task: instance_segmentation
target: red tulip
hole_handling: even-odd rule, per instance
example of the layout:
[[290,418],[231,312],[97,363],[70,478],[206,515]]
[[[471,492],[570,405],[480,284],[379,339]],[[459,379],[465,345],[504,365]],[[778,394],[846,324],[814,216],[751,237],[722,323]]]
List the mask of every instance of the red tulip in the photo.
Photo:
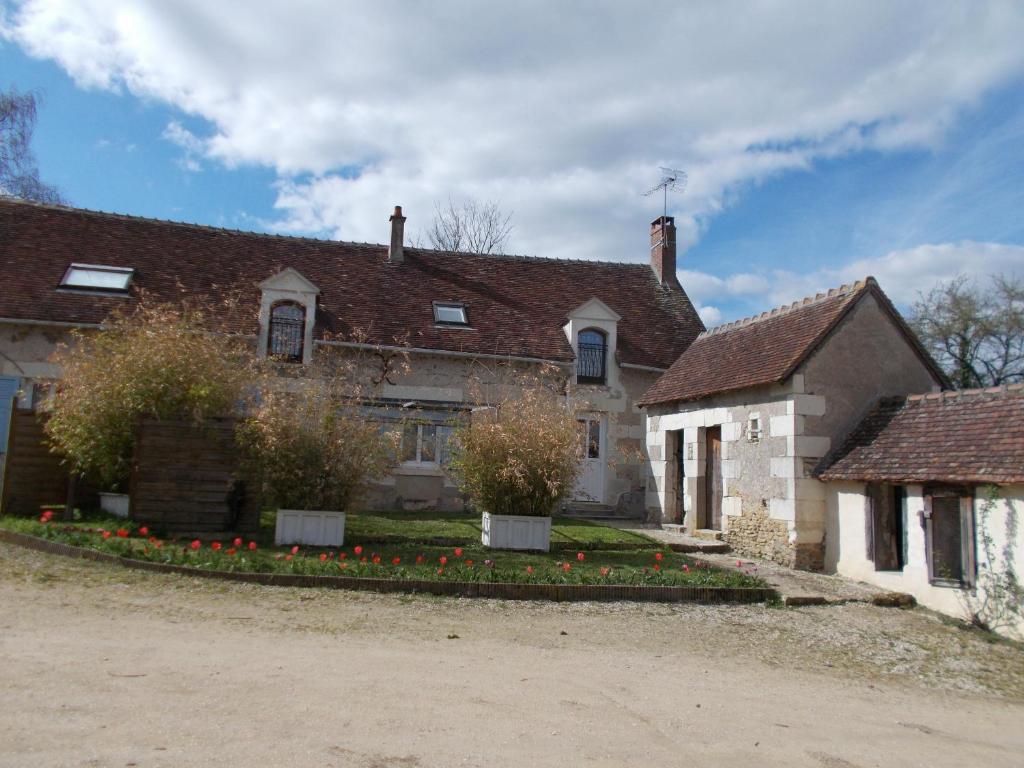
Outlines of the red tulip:
[[686,573],[689,573],[690,571],[689,565],[685,564],[682,566],[682,570]]
[[340,552],[338,558],[339,556],[339,560],[343,560],[347,558],[347,553],[343,552]]
[[158,539],[154,536],[150,536],[147,540],[151,543],[155,543],[157,540]]
[[201,541],[197,539],[191,542],[190,546],[192,550],[197,550],[201,548]]
[[571,569],[571,564],[567,562],[565,563],[564,563],[562,567],[564,572],[569,572]]
[[144,526],[138,529],[138,534],[143,537],[144,537],[148,536],[149,532],[149,531],[148,527]]
[[214,551],[220,551],[222,548],[222,544],[218,541],[216,541],[211,544],[211,549]]
[[321,553],[319,557],[319,558],[321,562],[325,562],[328,558],[326,553]]
[[101,530],[101,534],[104,539],[108,539],[112,535],[110,531],[105,530]]
[[158,549],[163,547],[162,546],[162,542],[160,540],[156,540],[154,543],[154,547]]
[[233,547],[228,549],[227,548],[226,552],[228,555],[233,556],[237,553],[237,549]]
[[236,537],[233,541],[233,546],[237,548],[241,547],[243,543],[243,541],[241,537]]
[[342,570],[347,569],[348,565],[348,564],[344,562],[340,562],[342,563],[339,563],[339,568]]
[[416,564],[418,565],[422,565],[425,561],[425,557],[421,554],[416,556]]
[[581,562],[585,561],[585,556],[584,552],[578,552],[577,555],[577,560]]
[[440,555],[439,561],[443,567],[448,561],[448,560],[446,556],[442,555],[441,557]]
[[454,549],[454,553],[456,557],[462,557],[463,551],[461,547],[457,547]]
[[130,535],[129,534],[128,530],[121,528],[117,530],[117,536],[121,538],[126,538]]
[[291,561],[293,559],[293,555],[289,554],[287,555],[286,555],[284,559],[287,561]]
[[401,558],[397,556],[392,559],[392,564],[396,566],[400,564],[401,560]]
[[600,570],[601,576],[607,576],[609,572],[609,568],[607,567],[602,567]]
[[299,550],[299,546],[297,545],[292,547],[291,552],[292,555],[298,554]]
[[660,564],[655,564],[653,567],[654,571],[660,571],[661,567]]
[[474,563],[475,562],[471,559],[467,559],[465,562],[468,567],[472,567]]
[[367,562],[367,558],[368,557],[364,556],[360,558],[360,562],[362,563],[366,563]]
[[372,563],[376,565],[378,565],[381,563],[381,559],[380,555],[374,555],[372,559]]
[[659,552],[655,554],[655,559],[660,562],[663,558],[663,553]]
[[361,554],[363,550],[362,546],[358,545],[354,547],[354,552],[357,556]]
[[333,551],[329,551],[327,554],[327,559],[333,560],[334,558],[334,553]]
[[527,574],[532,574],[534,571],[533,567],[531,566],[527,566],[526,569]]
[[437,569],[437,574],[439,575],[443,575],[444,571],[444,568],[442,567]]
[[248,550],[253,551],[257,550],[257,545],[255,541],[250,541],[248,544]]

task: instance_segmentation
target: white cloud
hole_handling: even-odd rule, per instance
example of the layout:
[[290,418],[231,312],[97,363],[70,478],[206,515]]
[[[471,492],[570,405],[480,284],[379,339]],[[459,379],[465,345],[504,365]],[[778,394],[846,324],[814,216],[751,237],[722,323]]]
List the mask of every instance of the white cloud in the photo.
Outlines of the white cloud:
[[[277,204],[284,229],[321,230],[346,239],[383,241],[391,205],[404,204],[412,236],[429,222],[435,200],[468,196],[497,200],[515,216],[515,250],[557,256],[644,260],[647,252],[645,224],[659,211],[641,192],[655,183],[659,164],[686,168],[691,179],[686,194],[673,200],[683,244],[694,243],[711,218],[752,183],[856,150],[934,146],[961,110],[1024,71],[1024,6],[1002,2],[965,4],[927,1],[899,3],[591,3],[583,14],[574,5],[542,2],[482,5],[464,0],[424,3],[309,2],[297,8],[276,2],[27,0],[1,18],[2,34],[36,56],[55,60],[84,87],[120,90],[164,102],[210,122],[210,134],[184,139],[186,166],[202,157],[229,165],[256,164],[274,168],[280,176]],[[766,286],[739,275],[730,290],[755,294]]]
[[[738,302],[739,313],[729,312],[731,318],[759,312],[871,276],[875,277],[884,291],[898,306],[909,307],[922,294],[937,284],[964,275],[984,286],[992,275],[1024,276],[1024,246],[989,242],[962,241],[957,243],[925,244],[910,248],[893,251],[879,258],[857,260],[838,267],[824,267],[806,274],[777,269],[760,275],[739,274],[723,278],[700,272],[679,270],[678,277],[692,299],[699,305],[713,299],[719,305],[724,302]],[[727,314],[712,307],[720,318]],[[763,286],[763,291],[752,290],[754,286]]]
[[710,328],[720,323],[723,316],[721,311],[717,307],[708,305],[709,306],[702,306],[698,308],[698,313],[701,319],[704,323],[706,327]]
[[163,138],[177,145],[183,150],[183,154],[177,161],[179,166],[185,170],[195,173],[203,169],[198,158],[204,154],[205,148],[204,142],[183,126],[178,121],[171,121],[166,127],[162,135]]

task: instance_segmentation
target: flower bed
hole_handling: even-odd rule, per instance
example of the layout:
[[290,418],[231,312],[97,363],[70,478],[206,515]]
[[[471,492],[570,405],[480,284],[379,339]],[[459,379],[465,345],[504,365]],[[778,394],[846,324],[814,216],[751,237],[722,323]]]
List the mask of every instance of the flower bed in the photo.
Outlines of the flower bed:
[[662,587],[761,588],[765,586],[752,569],[746,572],[720,570],[698,560],[673,552],[654,550],[560,553],[497,553],[477,545],[440,548],[407,544],[387,547],[371,546],[353,542],[352,546],[336,550],[297,547],[283,548],[264,547],[256,540],[204,541],[161,540],[149,531],[123,522],[110,528],[102,524],[68,524],[55,521],[45,514],[38,520],[3,518],[0,523],[4,529],[64,544],[139,561],[228,573],[275,574],[317,577],[329,576],[392,581],[556,585],[616,585]]

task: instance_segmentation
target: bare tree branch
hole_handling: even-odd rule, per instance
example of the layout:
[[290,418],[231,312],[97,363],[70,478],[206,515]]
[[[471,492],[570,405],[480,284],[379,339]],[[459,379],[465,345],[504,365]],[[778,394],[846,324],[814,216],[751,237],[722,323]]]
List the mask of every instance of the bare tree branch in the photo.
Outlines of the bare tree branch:
[[497,203],[492,201],[480,202],[469,198],[459,205],[450,197],[446,207],[435,205],[435,217],[426,235],[431,247],[441,250],[490,254],[504,251],[512,229],[511,214],[503,214]]
[[948,372],[953,383],[959,388],[983,387],[1024,381],[1024,278],[993,276],[991,289],[983,290],[962,275],[947,283],[942,283],[920,297],[913,307],[910,323],[924,343]]
[[0,92],[0,194],[46,203],[63,203],[63,199],[56,188],[40,180],[35,158],[30,146],[37,115],[37,107],[42,98],[35,92],[20,93],[15,87],[7,92]]

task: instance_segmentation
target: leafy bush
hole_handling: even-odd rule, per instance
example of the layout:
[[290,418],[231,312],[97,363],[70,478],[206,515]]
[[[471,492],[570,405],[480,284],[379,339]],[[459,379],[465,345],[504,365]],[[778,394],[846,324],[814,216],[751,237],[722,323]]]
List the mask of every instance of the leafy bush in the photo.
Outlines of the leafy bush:
[[63,377],[46,406],[51,412],[45,428],[52,449],[68,458],[74,472],[96,479],[104,489],[116,489],[129,476],[136,426],[140,417],[201,422],[206,418],[229,415],[235,410],[251,377],[251,355],[244,343],[228,335],[210,333],[209,320],[215,313],[195,306],[143,303],[132,312],[113,313],[100,332],[74,330],[72,343],[59,349],[54,360],[63,368]]
[[503,388],[504,395],[495,406],[474,411],[469,422],[458,428],[453,435],[452,467],[463,491],[469,494],[479,509],[495,514],[550,516],[558,503],[571,491],[579,474],[584,437],[577,415],[578,406],[563,396],[557,387],[545,382],[543,371],[539,376],[520,376],[514,386]]
[[364,417],[356,399],[344,391],[336,379],[322,379],[300,384],[290,391],[267,387],[250,415],[238,428],[238,438],[244,452],[247,471],[262,486],[265,501],[277,508],[345,511],[357,499],[369,480],[383,476],[391,466],[394,447],[378,425]]

